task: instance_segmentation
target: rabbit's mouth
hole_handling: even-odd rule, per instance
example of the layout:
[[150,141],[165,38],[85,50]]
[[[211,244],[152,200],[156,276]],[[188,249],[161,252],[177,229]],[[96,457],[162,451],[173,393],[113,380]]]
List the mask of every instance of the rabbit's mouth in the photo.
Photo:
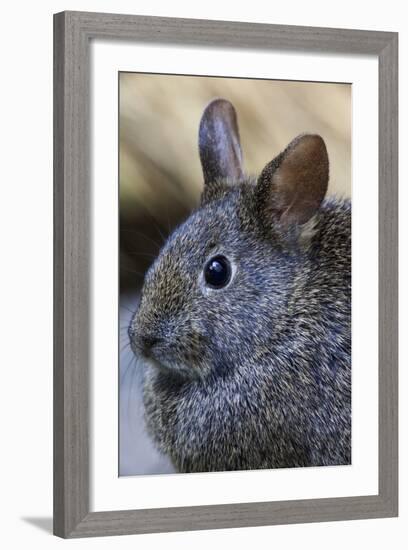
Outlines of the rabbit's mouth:
[[129,328],[129,336],[132,350],[136,357],[142,358],[144,364],[168,373],[178,374],[188,378],[200,378],[210,370],[210,363],[207,358],[203,344],[203,336],[196,331],[189,331],[184,334],[164,334],[164,331],[153,330],[148,330],[139,323],[132,323]]
[[145,362],[148,366],[172,376],[180,377],[187,380],[200,379],[205,375],[206,369],[203,368],[196,358],[189,354],[185,355],[180,349],[175,350],[170,346],[156,346],[148,355],[144,354],[143,357]]
[[183,379],[195,379],[200,377],[199,372],[194,366],[175,359],[169,356],[163,359],[158,359],[152,355],[148,357],[144,357],[144,363],[147,367],[167,374],[172,376],[180,377]]
[[142,359],[145,366],[162,371],[178,373],[191,376],[191,366],[186,364],[171,348],[171,347],[164,342],[157,339],[142,337],[131,338],[131,346],[135,356]]

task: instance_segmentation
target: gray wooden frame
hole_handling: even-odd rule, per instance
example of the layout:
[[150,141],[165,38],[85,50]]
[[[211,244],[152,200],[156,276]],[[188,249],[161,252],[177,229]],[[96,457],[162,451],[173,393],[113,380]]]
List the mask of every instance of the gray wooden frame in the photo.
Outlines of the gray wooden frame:
[[[220,21],[198,20],[77,12],[64,12],[54,15],[54,245],[55,263],[54,286],[54,533],[62,537],[75,537],[252,526],[397,516],[398,507],[397,418],[397,186],[398,33],[286,26]],[[89,156],[90,123],[89,118],[89,43],[92,38],[122,39],[154,43],[223,46],[251,49],[271,49],[351,54],[370,54],[378,57],[379,63],[379,373],[379,495],[338,498],[119,511],[91,512],[89,504],[89,299],[90,295],[89,262],[90,254],[89,217],[90,211]]]

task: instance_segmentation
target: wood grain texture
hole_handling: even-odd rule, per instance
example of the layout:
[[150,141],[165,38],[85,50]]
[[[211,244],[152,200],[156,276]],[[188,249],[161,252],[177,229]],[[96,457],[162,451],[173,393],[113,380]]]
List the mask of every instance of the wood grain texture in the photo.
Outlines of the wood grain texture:
[[[397,33],[286,26],[231,22],[75,12],[66,12],[54,15],[54,382],[54,533],[62,537],[78,537],[281,524],[397,516],[398,500],[397,456],[398,452],[397,427],[397,173],[398,162]],[[90,128],[89,111],[89,42],[92,37],[160,43],[260,49],[271,49],[350,54],[372,54],[379,58],[379,420],[379,494],[371,496],[223,505],[98,512],[90,512],[89,505],[89,385],[90,216],[89,147]]]
[[55,533],[66,537],[85,516],[89,509],[89,461],[88,457],[89,439],[88,427],[89,377],[89,226],[90,202],[89,170],[88,55],[88,41],[78,25],[69,24],[67,17],[55,17],[55,95],[54,176],[55,180],[54,235],[55,270],[54,289],[55,328],[54,377],[54,501]]
[[379,492],[398,515],[398,38],[396,34],[379,54]]
[[135,40],[144,42],[195,45],[218,47],[224,46],[246,49],[250,48],[261,49],[298,50],[331,53],[350,53],[378,55],[395,33],[372,31],[293,26],[209,20],[143,16],[81,12],[65,12],[71,23],[81,28],[84,33],[91,37],[106,38],[117,40]]

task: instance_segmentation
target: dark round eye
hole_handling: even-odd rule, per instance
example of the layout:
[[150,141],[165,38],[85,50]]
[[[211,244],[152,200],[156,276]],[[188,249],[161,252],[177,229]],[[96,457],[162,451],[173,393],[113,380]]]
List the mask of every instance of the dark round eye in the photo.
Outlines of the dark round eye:
[[205,281],[208,286],[219,289],[226,286],[229,282],[231,278],[231,266],[229,260],[224,256],[220,255],[212,258],[208,261],[204,268],[204,275]]

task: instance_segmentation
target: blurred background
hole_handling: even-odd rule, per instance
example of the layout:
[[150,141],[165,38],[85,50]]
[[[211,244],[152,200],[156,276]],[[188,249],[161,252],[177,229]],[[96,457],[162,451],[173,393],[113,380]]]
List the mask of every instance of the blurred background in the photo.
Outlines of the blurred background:
[[343,197],[351,197],[351,85],[342,84],[128,73],[119,73],[119,101],[120,251],[120,440],[120,475],[171,473],[173,469],[167,458],[162,456],[156,451],[145,430],[141,389],[142,370],[130,351],[127,339],[127,328],[131,315],[136,310],[144,274],[171,230],[188,216],[189,212],[197,206],[202,188],[202,177],[197,145],[199,120],[206,104],[217,96],[231,100],[237,112],[245,170],[249,174],[255,175],[295,137],[302,132],[318,133],[325,139],[330,161],[330,180],[328,193]]

